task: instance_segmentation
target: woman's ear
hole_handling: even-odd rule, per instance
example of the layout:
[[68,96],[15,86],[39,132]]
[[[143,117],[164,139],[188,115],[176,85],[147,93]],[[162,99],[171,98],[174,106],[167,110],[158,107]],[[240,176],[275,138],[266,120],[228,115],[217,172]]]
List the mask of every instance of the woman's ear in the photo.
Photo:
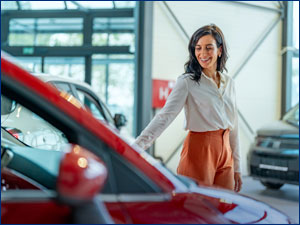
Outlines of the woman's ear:
[[222,45],[220,45],[220,47],[218,49],[218,57],[221,57],[222,55]]

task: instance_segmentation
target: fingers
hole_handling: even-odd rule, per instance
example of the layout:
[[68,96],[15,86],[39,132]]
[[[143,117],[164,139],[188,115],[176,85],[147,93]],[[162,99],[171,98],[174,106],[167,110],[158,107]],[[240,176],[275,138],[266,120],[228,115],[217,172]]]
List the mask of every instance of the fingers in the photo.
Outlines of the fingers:
[[242,182],[240,178],[237,183],[238,183],[237,186],[237,192],[241,192],[240,191],[242,187]]
[[240,192],[240,191],[242,187],[242,180],[239,174],[234,176],[235,184],[234,191],[236,192]]

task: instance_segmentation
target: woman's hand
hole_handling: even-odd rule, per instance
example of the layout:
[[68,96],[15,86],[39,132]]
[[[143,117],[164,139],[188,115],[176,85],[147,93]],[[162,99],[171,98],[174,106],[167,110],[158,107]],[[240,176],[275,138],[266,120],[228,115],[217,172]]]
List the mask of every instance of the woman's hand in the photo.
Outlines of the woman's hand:
[[235,192],[239,192],[241,190],[242,186],[242,181],[241,174],[238,172],[234,172],[234,182],[235,180],[234,190]]

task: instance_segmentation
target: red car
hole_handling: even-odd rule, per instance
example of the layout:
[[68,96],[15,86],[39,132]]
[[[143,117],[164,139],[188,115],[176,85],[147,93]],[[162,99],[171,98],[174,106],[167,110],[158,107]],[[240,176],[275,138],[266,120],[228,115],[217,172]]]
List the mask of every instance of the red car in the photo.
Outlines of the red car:
[[[189,178],[173,174],[147,153],[132,147],[125,141],[108,125],[94,118],[91,113],[85,110],[74,100],[70,101],[69,96],[61,93],[52,86],[43,82],[17,66],[4,56],[1,56],[1,124],[4,120],[19,119],[23,109],[31,112],[30,120],[21,121],[31,126],[34,120],[49,125],[47,132],[54,132],[61,135],[64,142],[55,149],[50,149],[33,147],[23,143],[2,127],[1,132],[1,223],[72,223],[80,221],[91,222],[110,222],[110,216],[115,223],[201,223],[212,223],[216,224],[231,223],[278,223],[283,224],[292,223],[291,219],[284,214],[266,204],[239,194],[221,189],[197,185]],[[108,174],[104,187],[100,192],[104,182],[105,174],[104,163]],[[46,141],[37,137],[33,140],[41,142]],[[14,118],[10,117],[10,113],[16,110]],[[104,214],[107,208],[109,215]],[[105,208],[100,203],[104,202]]]

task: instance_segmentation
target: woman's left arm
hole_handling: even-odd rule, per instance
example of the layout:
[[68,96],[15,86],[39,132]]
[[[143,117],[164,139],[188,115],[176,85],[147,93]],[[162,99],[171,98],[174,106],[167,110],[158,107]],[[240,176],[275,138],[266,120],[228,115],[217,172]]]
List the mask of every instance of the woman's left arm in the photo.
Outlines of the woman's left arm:
[[234,121],[233,128],[230,133],[230,145],[233,153],[234,165],[234,175],[235,185],[234,190],[238,192],[241,190],[242,182],[241,175],[241,171],[240,152],[239,138],[238,127],[238,111],[236,101],[236,95],[234,83],[233,84],[233,92],[232,100],[234,103]]

